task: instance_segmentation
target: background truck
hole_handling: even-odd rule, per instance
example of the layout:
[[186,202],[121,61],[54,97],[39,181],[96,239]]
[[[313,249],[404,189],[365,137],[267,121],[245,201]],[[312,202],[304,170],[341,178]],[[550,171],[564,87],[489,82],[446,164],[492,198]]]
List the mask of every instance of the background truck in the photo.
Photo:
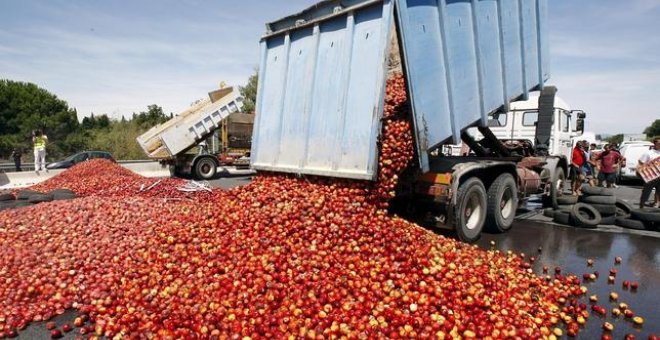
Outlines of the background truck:
[[[231,87],[226,87],[209,93],[209,99],[202,100],[183,112],[166,122],[152,128],[137,138],[138,143],[149,158],[160,160],[162,164],[169,166],[173,175],[190,175],[199,179],[209,179],[214,177],[220,164],[220,160],[214,149],[219,148],[225,156],[231,149],[236,153],[239,149],[249,150],[249,140],[245,137],[248,127],[241,126],[249,119],[244,119],[239,112],[242,107],[243,99],[238,90]],[[212,137],[218,129],[221,129],[220,145],[216,145]],[[240,123],[232,124],[235,120]]]
[[[549,76],[549,52],[547,28],[547,0],[487,0],[453,1],[399,0],[323,1],[299,13],[267,24],[267,32],[261,39],[261,57],[255,126],[252,149],[252,167],[258,170],[374,181],[378,170],[378,148],[388,66],[400,65],[407,82],[417,159],[406,176],[401,176],[392,208],[402,207],[414,218],[420,218],[440,228],[453,228],[462,241],[476,241],[484,227],[501,232],[510,229],[520,201],[532,194],[544,193],[551,204],[562,191],[568,163],[564,156],[548,156],[554,115],[556,88],[544,85]],[[514,148],[501,143],[487,125],[499,112],[510,112],[510,101],[527,100],[532,90],[538,90],[538,117],[532,144]],[[442,153],[443,145],[456,144],[460,141],[468,145],[475,155],[454,157]],[[484,138],[477,140],[466,131],[474,126]],[[400,57],[401,62],[392,62],[392,55]]]
[[[527,145],[534,146],[539,112],[538,107],[540,92],[536,91],[531,93],[528,99],[510,103],[508,112],[496,112],[489,116],[488,127],[498,139],[511,149],[518,149]],[[584,120],[587,114],[581,110],[572,110],[568,104],[558,96],[554,96],[553,123],[550,130],[550,136],[547,154],[564,156],[570,160],[572,149],[578,139],[583,136],[594,142],[596,137],[589,139],[589,133],[584,133]],[[457,156],[469,152],[469,148],[461,143],[454,145],[444,145],[445,154]],[[483,139],[477,128],[471,128],[467,131],[474,139]]]

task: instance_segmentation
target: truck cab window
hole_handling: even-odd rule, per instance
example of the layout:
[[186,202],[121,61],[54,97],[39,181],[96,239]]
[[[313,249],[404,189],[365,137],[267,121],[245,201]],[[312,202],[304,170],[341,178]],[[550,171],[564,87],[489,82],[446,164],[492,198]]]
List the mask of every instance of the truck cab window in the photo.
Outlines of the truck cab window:
[[535,125],[538,120],[538,112],[536,111],[528,111],[523,113],[523,123],[522,121],[523,126],[535,126]]
[[488,124],[489,127],[501,127],[506,126],[507,122],[507,118],[508,114],[506,113],[496,113],[489,117]]
[[570,119],[569,116],[566,111],[562,110],[560,112],[560,117],[561,123],[560,127],[563,132],[569,132],[569,123]]

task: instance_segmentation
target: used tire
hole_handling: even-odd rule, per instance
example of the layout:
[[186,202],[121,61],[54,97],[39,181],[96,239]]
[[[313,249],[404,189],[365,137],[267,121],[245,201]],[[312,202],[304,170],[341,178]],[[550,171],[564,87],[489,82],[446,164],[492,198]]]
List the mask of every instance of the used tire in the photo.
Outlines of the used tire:
[[614,196],[614,192],[612,189],[600,187],[592,187],[588,185],[583,185],[581,188],[582,193],[588,196],[595,196],[593,195],[602,196]]
[[28,202],[33,204],[45,202],[49,202],[53,200],[53,196],[52,195],[44,194],[34,194],[29,197]]
[[660,222],[660,208],[645,208],[643,209],[635,209],[631,210],[631,217],[634,219],[645,222],[657,223]]
[[0,202],[8,201],[12,201],[16,199],[15,198],[13,194],[9,193],[3,193],[1,194],[0,195]]
[[69,189],[63,188],[59,189],[55,189],[49,192],[49,194],[71,194],[75,195],[75,192]]
[[627,218],[631,216],[631,212],[634,208],[632,205],[622,199],[618,198],[617,199],[615,203],[617,217],[625,217]]
[[554,218],[554,216],[555,210],[552,208],[547,208],[543,210],[543,215],[547,217]]
[[197,179],[210,180],[216,175],[218,163],[211,157],[204,157],[198,160],[197,160],[194,166],[194,174]]
[[606,215],[607,216],[616,214],[616,206],[613,204],[599,204],[591,203],[593,204],[588,204],[590,205],[595,209],[602,215]]
[[553,222],[565,225],[570,225],[571,223],[571,218],[570,213],[562,211],[555,211],[554,213]]
[[484,226],[486,218],[486,210],[487,202],[486,195],[486,190],[481,180],[475,177],[469,179],[460,186],[457,192],[457,205],[455,209],[456,231],[459,239],[465,242],[474,242],[479,238]]
[[15,203],[14,207],[17,208],[25,207],[30,206],[33,204],[31,203],[26,200],[17,200]]
[[554,210],[558,211],[568,212],[570,213],[572,211],[574,204],[569,204],[571,205],[559,205],[557,209]]
[[502,174],[491,184],[487,192],[487,213],[485,226],[489,231],[502,233],[511,229],[516,213],[518,205],[517,186],[514,177],[510,174]]
[[565,195],[561,196],[558,196],[556,200],[558,205],[570,205],[574,204],[578,202],[578,198],[577,196],[569,195]]
[[573,207],[573,211],[570,214],[576,227],[591,228],[595,228],[601,221],[601,216],[599,212],[591,206],[587,204],[582,203],[578,203]]
[[645,228],[644,223],[640,221],[626,218],[622,218],[618,217],[615,220],[615,225],[625,228],[629,229],[640,230],[644,230]]
[[16,194],[16,199],[21,200],[26,200],[30,198],[30,196],[37,194],[42,194],[42,193],[35,191],[25,189],[27,190],[22,190],[18,191],[17,196]]
[[615,215],[611,215],[609,216],[602,216],[600,225],[614,225],[615,223],[616,217]]
[[77,198],[78,197],[74,194],[66,193],[54,193],[53,195],[52,193],[53,200],[65,200]]
[[616,202],[616,197],[614,196],[592,195],[587,195],[580,197],[580,202],[593,204],[597,204],[614,205]]
[[17,201],[0,201],[0,211],[11,209],[13,209],[15,206],[15,202]]

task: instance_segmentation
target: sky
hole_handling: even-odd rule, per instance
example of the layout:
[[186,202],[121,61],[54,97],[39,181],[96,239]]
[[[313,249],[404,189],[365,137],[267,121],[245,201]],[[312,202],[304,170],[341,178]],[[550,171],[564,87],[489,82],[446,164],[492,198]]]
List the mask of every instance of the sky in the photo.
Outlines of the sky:
[[[259,38],[265,31],[264,24],[303,9],[317,2],[313,0],[244,0],[240,1],[218,0],[210,1],[188,0],[0,0],[0,78],[33,83],[55,94],[77,110],[80,119],[91,114],[107,114],[115,118],[146,110],[148,105],[157,104],[167,112],[180,112],[221,84],[243,85],[259,65]],[[598,133],[640,133],[660,116],[660,0],[550,0],[549,22],[551,42],[551,83],[559,88],[559,95],[575,109],[584,109],[588,114],[586,129]]]

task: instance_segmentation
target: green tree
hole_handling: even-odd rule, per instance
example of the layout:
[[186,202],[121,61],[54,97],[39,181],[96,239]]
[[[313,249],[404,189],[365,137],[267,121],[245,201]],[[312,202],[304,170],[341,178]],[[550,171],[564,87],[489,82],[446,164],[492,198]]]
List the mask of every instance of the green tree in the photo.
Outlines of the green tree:
[[41,129],[49,138],[47,149],[48,159],[59,158],[71,151],[74,147],[67,142],[67,135],[80,132],[80,126],[75,109],[69,108],[67,103],[56,96],[34,84],[9,80],[0,80],[0,156],[8,157],[13,147],[31,148],[31,131]]
[[649,139],[654,138],[652,137],[660,136],[660,119],[656,119],[653,123],[644,130],[644,132]]
[[618,145],[622,143],[623,141],[623,134],[616,134],[618,135],[614,135],[607,138],[607,142],[613,144]]
[[246,85],[239,87],[240,92],[244,99],[242,111],[246,113],[254,113],[256,109],[256,102],[258,83],[258,70],[255,70],[254,75],[250,76]]

